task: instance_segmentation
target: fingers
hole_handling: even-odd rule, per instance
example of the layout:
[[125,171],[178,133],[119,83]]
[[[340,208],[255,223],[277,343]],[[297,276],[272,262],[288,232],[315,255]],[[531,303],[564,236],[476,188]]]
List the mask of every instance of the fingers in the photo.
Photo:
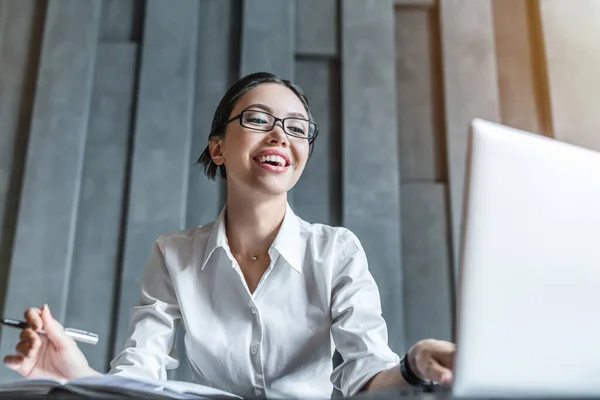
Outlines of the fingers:
[[38,333],[33,330],[29,328],[28,328],[21,331],[20,337],[20,341],[28,343],[31,349],[35,349],[39,348],[42,343],[42,339]]
[[41,310],[37,308],[29,308],[24,312],[25,319],[29,326],[36,331],[42,328],[43,322],[41,316]]
[[3,361],[4,365],[13,370],[17,372],[21,373],[25,360],[25,358],[21,355],[8,355],[4,357]]
[[65,346],[68,342],[69,338],[64,331],[64,329],[60,323],[56,320],[53,317],[48,306],[44,305],[41,311],[41,318],[44,329],[47,337],[57,349]]
[[422,372],[426,380],[432,381],[438,383],[444,384],[448,384],[452,382],[453,376],[452,371],[448,368],[445,367],[440,364],[433,358],[428,358],[419,368]]
[[452,370],[454,362],[454,357],[456,349],[454,344],[446,341],[430,340],[426,340],[415,345],[415,359],[416,369],[424,379],[443,384],[448,384],[452,382],[453,378]]
[[452,368],[454,364],[454,360],[456,351],[456,347],[454,343],[443,341],[437,341],[434,351],[432,351],[432,355],[435,360],[443,366],[448,368]]

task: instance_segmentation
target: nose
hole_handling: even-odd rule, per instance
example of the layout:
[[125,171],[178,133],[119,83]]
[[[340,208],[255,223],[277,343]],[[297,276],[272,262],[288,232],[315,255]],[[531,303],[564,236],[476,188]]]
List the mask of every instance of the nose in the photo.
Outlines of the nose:
[[271,144],[276,145],[278,144],[284,147],[288,146],[288,138],[286,134],[283,129],[283,127],[280,121],[277,121],[275,125],[272,129],[267,136],[267,141]]

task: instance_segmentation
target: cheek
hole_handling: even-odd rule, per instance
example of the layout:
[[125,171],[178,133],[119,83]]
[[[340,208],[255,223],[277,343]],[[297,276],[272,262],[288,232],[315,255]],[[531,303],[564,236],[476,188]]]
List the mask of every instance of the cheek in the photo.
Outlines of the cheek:
[[305,166],[307,162],[309,153],[309,145],[307,142],[295,147],[295,153],[296,158],[299,162],[300,165]]

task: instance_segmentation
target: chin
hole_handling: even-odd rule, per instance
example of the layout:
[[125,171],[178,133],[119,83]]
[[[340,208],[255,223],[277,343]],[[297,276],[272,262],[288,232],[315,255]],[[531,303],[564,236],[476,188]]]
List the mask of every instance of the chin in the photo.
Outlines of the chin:
[[291,190],[295,184],[295,182],[285,182],[281,179],[271,180],[261,180],[254,185],[252,185],[253,189],[262,194],[270,196],[279,196],[285,194]]

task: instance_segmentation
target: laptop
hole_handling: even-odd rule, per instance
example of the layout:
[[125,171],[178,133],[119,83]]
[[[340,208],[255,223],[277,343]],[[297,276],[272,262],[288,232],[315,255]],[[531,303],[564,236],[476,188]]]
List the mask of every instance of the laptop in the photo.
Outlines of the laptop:
[[482,120],[475,119],[470,129],[458,281],[456,334],[457,354],[452,394],[457,397],[560,397],[571,398],[600,397],[600,153],[545,137]]

